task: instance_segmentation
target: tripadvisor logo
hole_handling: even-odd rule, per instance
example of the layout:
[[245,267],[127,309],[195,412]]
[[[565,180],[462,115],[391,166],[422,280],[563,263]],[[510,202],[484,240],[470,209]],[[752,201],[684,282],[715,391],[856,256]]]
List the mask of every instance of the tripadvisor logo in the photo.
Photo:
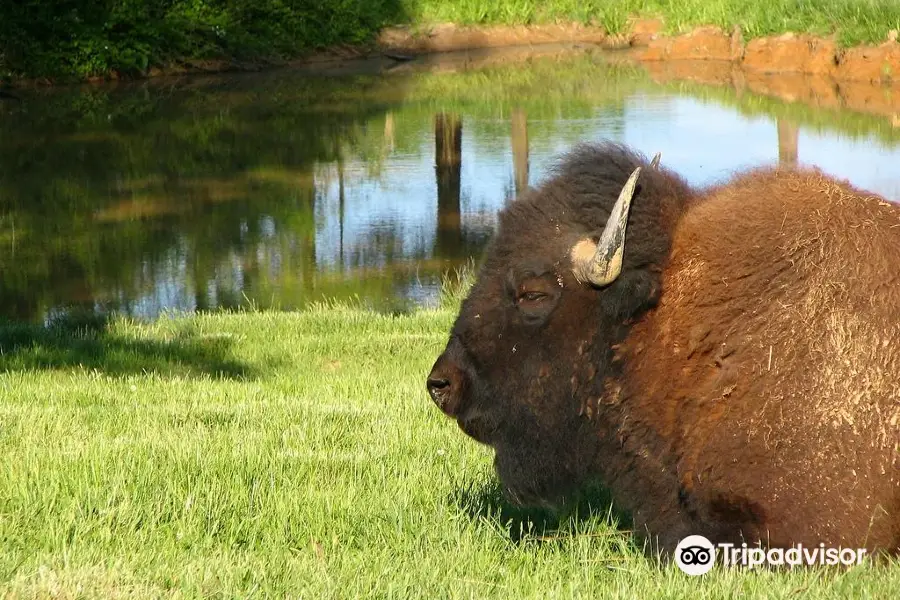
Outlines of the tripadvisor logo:
[[794,547],[765,549],[757,547],[748,547],[746,542],[739,547],[729,543],[721,543],[716,546],[702,535],[691,535],[681,540],[675,550],[675,562],[682,571],[689,575],[701,575],[710,571],[715,564],[717,553],[721,556],[724,566],[743,566],[751,569],[763,565],[789,566],[838,565],[849,566],[859,564],[866,558],[867,549],[839,548],[826,548],[824,544],[807,548],[801,544]]
[[675,549],[675,562],[682,571],[689,575],[701,575],[706,573],[715,565],[716,550],[714,545],[704,536],[692,535],[681,540]]

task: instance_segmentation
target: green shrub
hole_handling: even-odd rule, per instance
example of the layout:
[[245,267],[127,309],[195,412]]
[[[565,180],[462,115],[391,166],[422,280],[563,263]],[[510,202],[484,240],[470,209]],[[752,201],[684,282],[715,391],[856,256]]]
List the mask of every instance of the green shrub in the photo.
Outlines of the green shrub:
[[229,60],[269,60],[292,57],[312,49],[342,43],[367,42],[385,24],[404,20],[397,0],[25,0],[0,3],[0,75],[8,77],[87,77],[117,72],[128,75],[143,73],[150,68],[184,60],[222,59]]

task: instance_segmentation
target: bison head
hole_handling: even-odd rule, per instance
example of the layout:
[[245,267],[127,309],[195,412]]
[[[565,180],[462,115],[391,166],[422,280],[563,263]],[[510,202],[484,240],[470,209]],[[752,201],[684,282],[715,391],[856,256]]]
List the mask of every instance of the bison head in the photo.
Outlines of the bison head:
[[604,425],[602,413],[616,393],[615,347],[627,333],[630,323],[658,300],[661,265],[668,253],[672,217],[678,213],[688,188],[680,179],[646,163],[645,159],[618,145],[581,146],[563,160],[547,183],[519,198],[501,213],[499,228],[487,251],[474,284],[461,307],[446,347],[426,380],[432,400],[471,437],[495,448],[495,468],[510,500],[522,504],[556,505],[594,473],[603,458],[604,439],[616,435]]

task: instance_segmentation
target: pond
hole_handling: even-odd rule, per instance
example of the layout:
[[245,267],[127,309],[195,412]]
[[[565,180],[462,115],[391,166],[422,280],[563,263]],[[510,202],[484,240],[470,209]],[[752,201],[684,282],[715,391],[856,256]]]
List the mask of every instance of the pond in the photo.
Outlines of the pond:
[[299,70],[23,92],[19,101],[0,102],[0,319],[40,322],[76,311],[115,312],[149,320],[163,313],[243,307],[294,309],[324,299],[354,299],[381,311],[436,303],[443,278],[477,259],[492,234],[498,212],[525,185],[538,183],[558,156],[578,142],[613,138],[649,154],[661,152],[663,161],[696,184],[711,183],[738,169],[780,161],[810,164],[895,201],[900,200],[900,129],[889,117],[788,103],[728,87],[655,82],[643,68],[610,58],[609,53],[563,48],[528,54],[474,53],[395,64],[388,59],[323,74]]

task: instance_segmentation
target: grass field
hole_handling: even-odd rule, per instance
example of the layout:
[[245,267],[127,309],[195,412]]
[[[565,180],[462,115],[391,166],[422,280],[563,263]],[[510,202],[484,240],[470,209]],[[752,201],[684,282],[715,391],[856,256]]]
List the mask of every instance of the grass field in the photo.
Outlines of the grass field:
[[626,531],[610,524],[611,510],[599,492],[586,495],[572,514],[559,519],[544,513],[513,510],[502,501],[490,465],[490,453],[464,437],[426,398],[423,381],[453,319],[452,303],[443,308],[396,316],[369,313],[346,306],[321,306],[299,313],[252,312],[172,318],[142,325],[121,321],[74,328],[4,327],[0,337],[0,597],[144,597],[457,598],[480,597],[549,598],[734,598],[741,597],[892,598],[900,587],[900,565],[858,567],[847,571],[813,570],[784,574],[716,570],[698,580],[643,558]]
[[748,2],[744,0],[572,0],[549,0],[543,3],[532,0],[506,0],[490,3],[479,0],[418,0],[408,3],[408,13],[417,19],[428,22],[487,23],[536,23],[563,20],[583,22],[597,22],[613,32],[625,31],[629,18],[639,15],[646,17],[662,17],[669,32],[679,32],[701,25],[717,25],[728,29],[739,24],[748,38],[787,32],[807,32],[825,36],[835,34],[845,44],[884,42],[890,29],[900,29],[900,4],[894,0],[768,0],[764,2]]

